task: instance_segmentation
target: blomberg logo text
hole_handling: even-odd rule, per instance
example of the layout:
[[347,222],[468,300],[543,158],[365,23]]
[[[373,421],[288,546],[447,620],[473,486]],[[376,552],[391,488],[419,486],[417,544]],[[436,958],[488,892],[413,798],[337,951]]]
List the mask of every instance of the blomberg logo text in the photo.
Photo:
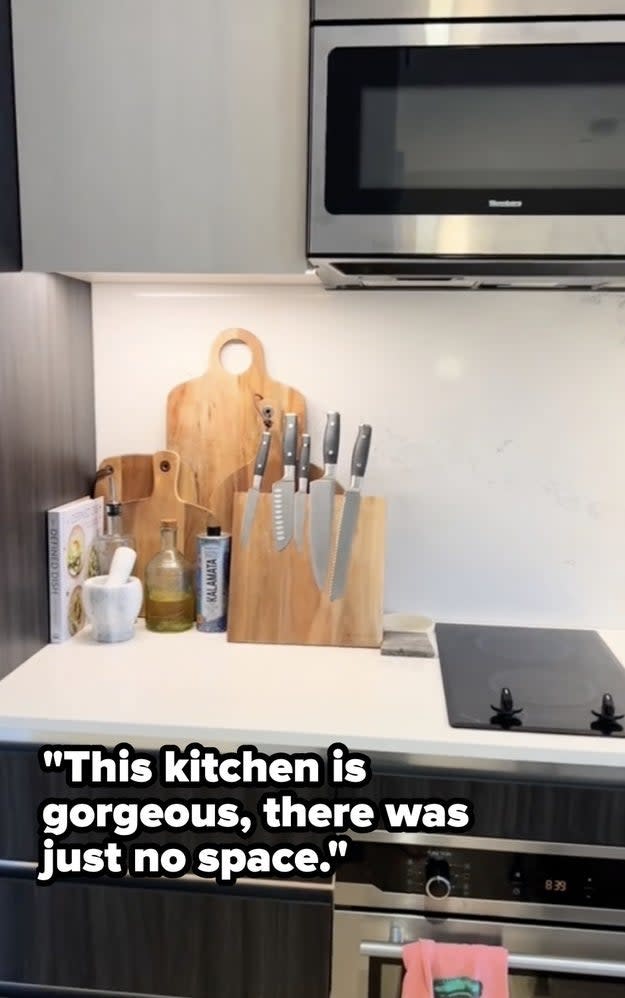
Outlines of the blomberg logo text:
[[522,207],[523,203],[521,200],[503,200],[489,199],[489,207],[494,208],[517,208]]

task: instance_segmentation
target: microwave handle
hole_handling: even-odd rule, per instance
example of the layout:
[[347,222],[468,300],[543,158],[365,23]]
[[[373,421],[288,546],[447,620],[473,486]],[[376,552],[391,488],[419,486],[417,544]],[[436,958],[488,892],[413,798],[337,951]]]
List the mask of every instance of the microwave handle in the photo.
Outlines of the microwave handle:
[[[621,979],[625,979],[625,962],[608,961],[520,954],[510,953],[508,959],[509,969],[531,972],[540,972],[558,974],[583,975]],[[379,942],[363,941],[360,945],[360,956],[401,960],[403,947],[399,944]]]

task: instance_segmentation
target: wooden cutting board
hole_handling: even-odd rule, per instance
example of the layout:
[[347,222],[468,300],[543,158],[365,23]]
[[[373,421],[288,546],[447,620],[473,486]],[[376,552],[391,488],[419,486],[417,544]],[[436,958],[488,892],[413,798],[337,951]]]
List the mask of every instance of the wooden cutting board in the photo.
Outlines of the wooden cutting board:
[[[233,525],[234,499],[236,493],[248,491],[252,484],[254,469],[254,460],[247,467],[239,469],[231,475],[215,490],[210,498],[209,506],[217,523],[221,526],[223,531],[231,533]],[[283,476],[283,465],[279,462],[267,468],[263,478],[261,489],[262,493],[271,492],[272,485]],[[310,482],[323,476],[323,469],[315,465],[310,465]],[[338,482],[336,488],[336,494],[342,494],[344,490]]]
[[160,521],[164,518],[175,518],[178,524],[178,547],[193,565],[196,560],[196,535],[205,533],[207,525],[214,522],[208,509],[196,504],[186,502],[180,497],[178,485],[180,468],[180,458],[175,452],[161,451],[154,454],[152,462],[153,488],[149,498],[123,503],[124,527],[135,537],[137,551],[137,563],[133,573],[144,582],[146,564],[160,550]]
[[[154,485],[153,462],[153,454],[130,454],[106,458],[99,464],[99,472],[112,467],[118,501],[124,502],[146,498],[152,494]],[[193,471],[186,462],[181,460],[178,487],[181,499],[186,502],[197,503],[197,483]],[[109,494],[108,478],[100,478],[95,482],[94,496],[108,498]]]
[[[386,504],[384,499],[366,496],[362,499],[344,597],[331,603],[327,592],[319,592],[312,573],[307,540],[301,553],[292,541],[282,553],[274,549],[271,526],[271,495],[260,495],[249,545],[242,548],[239,543],[240,529],[247,497],[237,493],[235,500],[228,625],[228,640],[233,642],[358,647],[379,647],[382,639]],[[338,496],[335,500],[335,533],[344,499]]]
[[[208,507],[215,490],[233,474],[254,461],[263,429],[272,429],[272,442],[266,473],[266,482],[272,482],[281,477],[282,447],[282,417],[285,412],[297,412],[300,432],[305,432],[306,406],[304,396],[299,392],[270,378],[266,370],[263,347],[258,339],[248,330],[233,328],[219,334],[212,345],[208,370],[201,376],[174,388],[169,394],[167,402],[167,447],[179,453],[182,460],[187,462],[195,474],[198,488],[197,502]],[[227,344],[241,342],[249,347],[252,358],[250,368],[237,376],[227,371],[221,363],[221,351]],[[232,521],[231,508],[224,513],[224,524]]]

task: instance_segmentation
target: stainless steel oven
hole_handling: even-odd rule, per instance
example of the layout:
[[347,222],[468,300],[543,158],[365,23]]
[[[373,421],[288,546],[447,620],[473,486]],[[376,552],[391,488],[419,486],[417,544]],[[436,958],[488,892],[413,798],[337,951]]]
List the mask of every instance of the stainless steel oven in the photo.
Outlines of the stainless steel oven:
[[403,974],[402,945],[423,938],[444,942],[484,943],[505,946],[509,952],[510,998],[625,998],[625,849],[448,836],[395,836],[378,832],[357,841],[351,860],[339,869],[336,882],[331,998],[400,998]]
[[540,285],[625,286],[625,1],[615,0],[313,0],[308,227],[308,256],[330,286],[382,286],[429,279],[468,287],[486,281],[516,284],[533,280]]

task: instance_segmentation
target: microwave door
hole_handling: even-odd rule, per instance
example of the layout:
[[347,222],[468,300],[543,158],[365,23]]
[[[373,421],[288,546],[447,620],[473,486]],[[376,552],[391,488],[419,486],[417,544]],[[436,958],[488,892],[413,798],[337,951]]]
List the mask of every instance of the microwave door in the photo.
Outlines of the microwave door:
[[309,256],[480,256],[564,255],[594,256],[625,255],[625,21],[600,21],[468,23],[314,26],[309,209]]

